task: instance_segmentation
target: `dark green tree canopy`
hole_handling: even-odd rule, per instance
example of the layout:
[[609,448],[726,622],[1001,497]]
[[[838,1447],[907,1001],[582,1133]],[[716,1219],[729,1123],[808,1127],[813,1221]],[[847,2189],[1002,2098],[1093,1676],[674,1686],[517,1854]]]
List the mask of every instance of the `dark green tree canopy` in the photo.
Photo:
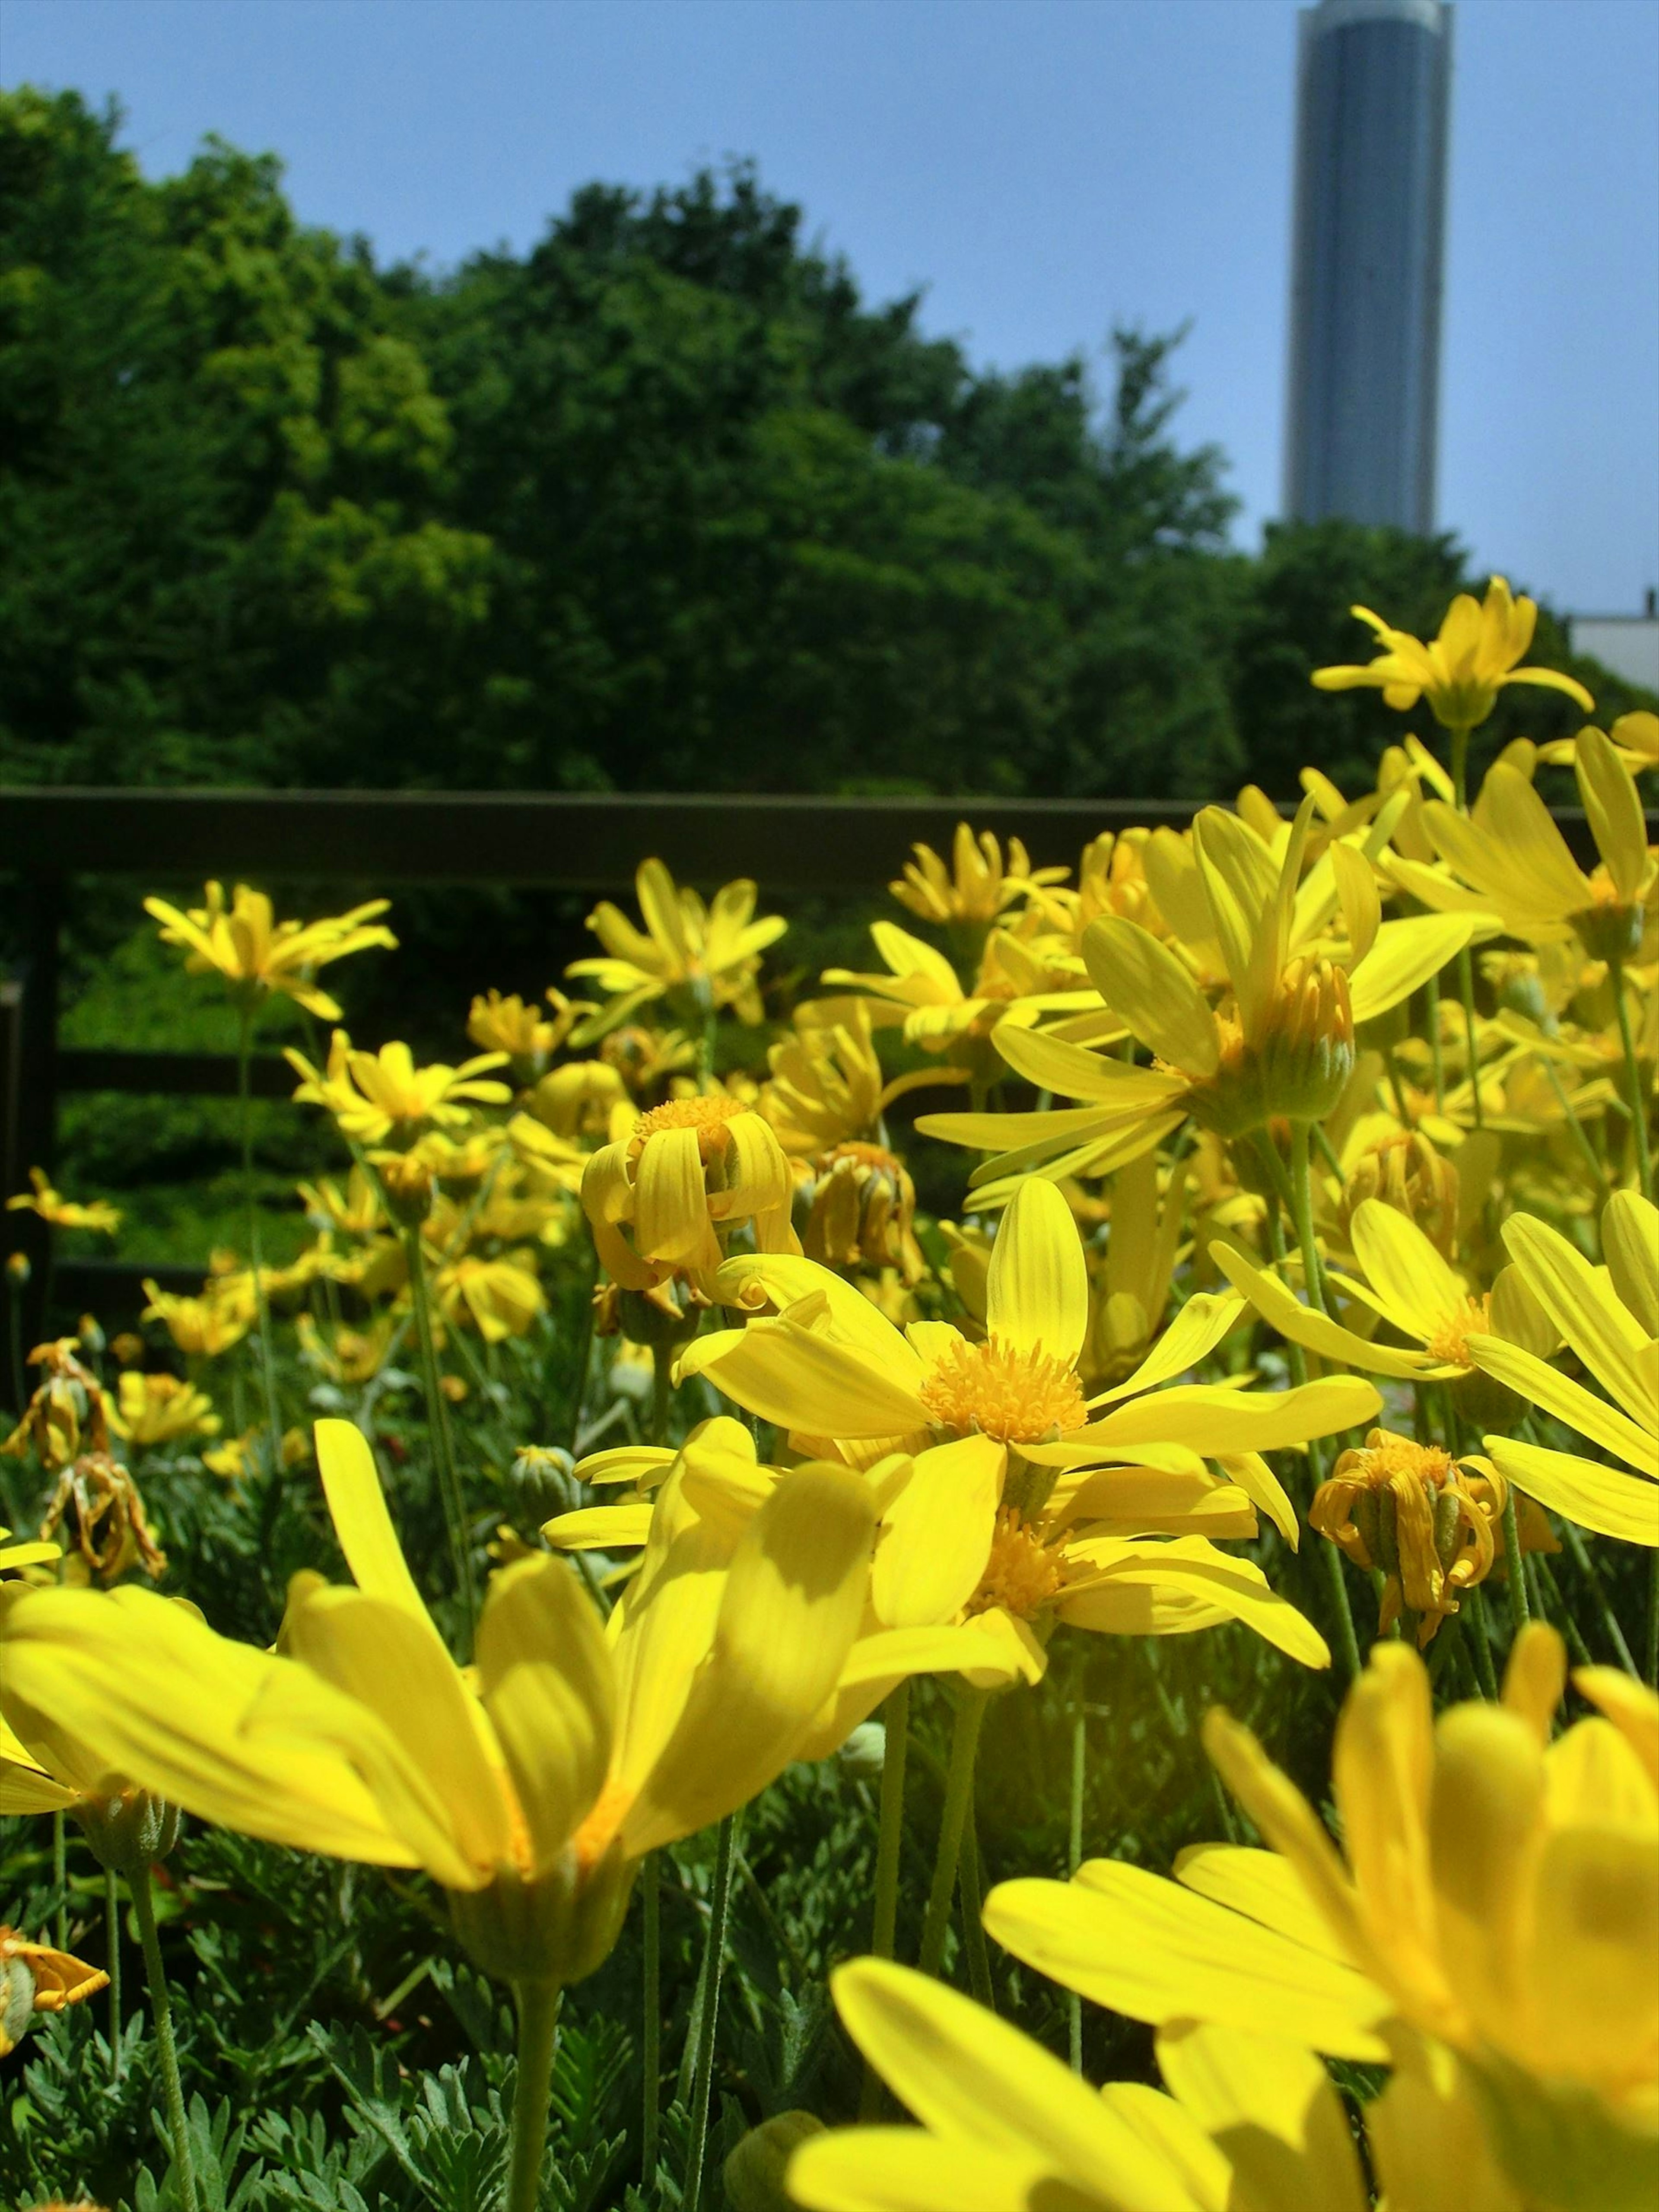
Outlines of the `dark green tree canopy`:
[[[1179,441],[1170,338],[1116,331],[1103,390],[1082,356],[999,375],[920,329],[918,295],[875,306],[746,165],[649,194],[589,185],[528,253],[483,252],[448,275],[376,265],[368,247],[296,223],[276,163],[210,139],[181,176],[150,184],[118,144],[119,114],[26,89],[0,96],[0,775],[63,781],[1061,792],[1203,797],[1255,779],[1287,793],[1305,759],[1358,781],[1396,724],[1370,696],[1332,701],[1309,690],[1310,668],[1360,650],[1351,598],[1431,629],[1464,568],[1457,547],[1334,526],[1274,532],[1259,560],[1231,551],[1222,456]],[[1503,725],[1553,728],[1571,709],[1530,693]]]

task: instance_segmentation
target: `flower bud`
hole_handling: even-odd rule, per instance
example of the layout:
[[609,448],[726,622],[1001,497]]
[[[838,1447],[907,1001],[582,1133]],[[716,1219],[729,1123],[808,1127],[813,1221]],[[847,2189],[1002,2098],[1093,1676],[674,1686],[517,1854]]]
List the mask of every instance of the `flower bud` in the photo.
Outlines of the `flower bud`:
[[376,1162],[388,1210],[394,1222],[404,1229],[418,1228],[430,1214],[433,1199],[433,1179],[428,1165],[417,1154],[378,1154]]
[[73,1808],[95,1858],[108,1870],[135,1876],[170,1854],[179,1833],[179,1814],[177,1808],[145,1790],[134,1789],[100,1799],[82,1801]]
[[836,1765],[849,1781],[874,1781],[880,1777],[884,1765],[885,1747],[885,1729],[881,1723],[869,1720],[854,1729],[836,1753]]
[[1279,981],[1268,1013],[1261,1053],[1262,1096],[1269,1115],[1295,1122],[1320,1121],[1334,1109],[1353,1071],[1355,1053],[1352,1015],[1346,974],[1322,956],[1292,958]]
[[787,2191],[786,2178],[790,2160],[799,2144],[823,2131],[823,2122],[805,2111],[791,2111],[774,2116],[745,2135],[726,2159],[723,2169],[724,2187],[733,2212],[790,2212],[795,2201]]
[[1411,1220],[1449,1261],[1454,1256],[1458,1227],[1459,1174],[1455,1164],[1437,1152],[1425,1137],[1413,1130],[1387,1138],[1370,1146],[1352,1166],[1342,1195],[1340,1217],[1346,1231],[1358,1206],[1365,1199],[1377,1198]]
[[8,1255],[5,1265],[8,1280],[14,1288],[26,1287],[32,1276],[32,1267],[28,1255],[21,1250],[15,1250]]
[[524,1446],[514,1459],[508,1474],[516,1504],[520,1505],[526,1518],[538,1525],[557,1514],[572,1510],[579,1501],[580,1489],[571,1454],[560,1448]]

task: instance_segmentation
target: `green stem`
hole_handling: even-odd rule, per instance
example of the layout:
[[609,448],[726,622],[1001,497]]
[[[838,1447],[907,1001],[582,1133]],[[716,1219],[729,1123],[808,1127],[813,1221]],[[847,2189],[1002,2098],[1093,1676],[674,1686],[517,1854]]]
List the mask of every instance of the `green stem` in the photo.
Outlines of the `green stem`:
[[670,1407],[672,1389],[670,1354],[667,1346],[659,1344],[652,1346],[652,1443],[662,1448],[667,1443]]
[[458,1594],[465,1619],[466,1656],[471,1655],[477,1607],[466,1539],[465,1509],[441,1385],[419,1226],[406,1228],[404,1240],[429,1426]]
[[1607,1195],[1607,1183],[1601,1164],[1567,1095],[1549,1055],[1540,1052],[1533,1056],[1543,1069],[1567,1122],[1589,1167],[1599,1199]]
[[[1067,1863],[1068,1877],[1074,1877],[1082,1861],[1086,1743],[1085,1711],[1081,1701],[1074,1706],[1072,1719],[1071,1764]],[[1067,2002],[1069,2059],[1073,2071],[1080,2075],[1083,2070],[1083,2021],[1081,1996],[1075,1991],[1068,1991]]]
[[973,1996],[988,2012],[997,2010],[982,1920],[983,1893],[976,1822],[970,1805],[964,1825],[961,1851],[960,1876],[964,1943]]
[[505,2212],[538,2212],[543,2160],[549,2124],[551,2077],[556,2050],[561,1989],[557,1983],[525,1981],[514,1985],[519,2019],[516,2072],[512,2119],[512,2153]]
[[[1306,1124],[1294,1123],[1291,1127],[1291,1174],[1292,1212],[1301,1249],[1310,1305],[1322,1313],[1326,1310],[1314,1228]],[[1341,1552],[1327,1539],[1322,1547],[1335,1620],[1338,1646],[1351,1682],[1358,1680],[1363,1668]],[[1307,1445],[1311,1485],[1316,1494],[1324,1480],[1324,1458],[1321,1440],[1310,1438]],[[1299,1387],[1307,1381],[1307,1364],[1304,1348],[1293,1343],[1286,1343],[1287,1363],[1293,1383]],[[1270,1216],[1270,1238],[1279,1252],[1283,1250],[1276,1220]]]
[[[1642,1679],[1618,1618],[1608,1599],[1598,1570],[1577,1525],[1569,1519],[1564,1519],[1561,1525],[1566,1547],[1581,1575],[1588,1582],[1603,1627],[1620,1664],[1633,1679]],[[1659,1566],[1659,1553],[1656,1553],[1656,1566]]]
[[1511,1489],[1507,1495],[1503,1517],[1504,1544],[1507,1571],[1509,1601],[1512,1632],[1517,1635],[1530,1618],[1526,1589],[1523,1560],[1520,1544],[1515,1494]]
[[1451,775],[1454,788],[1454,806],[1459,814],[1468,814],[1467,787],[1467,762],[1472,724],[1466,726],[1452,726],[1449,732]]
[[1610,964],[1616,1016],[1629,1088],[1632,1118],[1636,1140],[1639,1182],[1643,1194],[1651,1201],[1655,1199],[1655,1175],[1648,1132],[1648,1112],[1625,992],[1623,962],[1615,958]]
[[1440,1018],[1440,993],[1437,975],[1429,979],[1425,987],[1426,1022],[1431,1059],[1433,1086],[1437,1112],[1443,1115],[1445,1085]]
[[705,1963],[703,1996],[691,2097],[690,2142],[685,2186],[682,2197],[682,2212],[700,2212],[709,2126],[718,2016],[734,1852],[736,1814],[729,1814],[720,1823]]
[[[878,1959],[891,1960],[895,1954],[908,1731],[910,1686],[908,1678],[898,1683],[888,1696],[884,1709],[885,1739],[881,1781],[871,1953]],[[880,2116],[883,2092],[881,2078],[867,2058],[863,2066],[859,2118],[867,2124]]]
[[1547,1617],[1552,1608],[1559,1617],[1562,1629],[1577,1665],[1590,1665],[1594,1661],[1571,1607],[1567,1604],[1545,1555],[1537,1553],[1527,1562],[1533,1578],[1533,1601],[1540,1616]]
[[65,1815],[59,1808],[52,1815],[52,1875],[54,1889],[58,1900],[54,1919],[54,1943],[58,1951],[68,1952],[69,1924],[67,1887],[67,1839]]
[[108,2013],[112,2081],[118,2081],[122,2075],[121,2035],[122,2016],[120,1920],[118,1874],[113,1868],[105,1869],[105,1902]]
[[1407,1098],[1393,1046],[1389,1043],[1382,1048],[1386,1071],[1395,1101],[1397,1114],[1403,1127],[1408,1131],[1415,1128],[1415,1121]]
[[241,1172],[251,1273],[253,1283],[261,1380],[265,1408],[271,1477],[275,1480],[282,1470],[282,1434],[271,1344],[269,1310],[263,1279],[262,1257],[252,1158],[252,1104],[251,1085],[252,1011],[245,1007],[240,1011],[237,1059]]
[[129,1875],[143,1955],[155,2027],[158,2058],[181,2212],[198,2212],[198,2200],[173,2026],[170,2000],[155,1920],[151,1869],[146,1863]]
[[957,1870],[963,1831],[971,1797],[976,1748],[989,1692],[965,1686],[958,1696],[934,1868],[922,1931],[919,1964],[922,1972],[939,1977]]
[[661,2000],[660,1978],[660,1861],[654,1850],[646,1855],[641,1869],[643,2021],[642,2025],[643,2095],[641,2185],[648,2197],[654,2192],[660,2148]]
[[1459,990],[1464,1013],[1469,1079],[1475,1128],[1484,1128],[1484,1111],[1480,1086],[1480,1066],[1479,1040],[1474,996],[1473,967],[1469,947],[1466,945],[1458,951],[1457,963]]
[[1500,1694],[1491,1650],[1482,1592],[1478,1589],[1472,1589],[1464,1601],[1458,1618],[1469,1623],[1468,1643],[1472,1646],[1476,1673],[1482,1694],[1489,1702],[1498,1703]]

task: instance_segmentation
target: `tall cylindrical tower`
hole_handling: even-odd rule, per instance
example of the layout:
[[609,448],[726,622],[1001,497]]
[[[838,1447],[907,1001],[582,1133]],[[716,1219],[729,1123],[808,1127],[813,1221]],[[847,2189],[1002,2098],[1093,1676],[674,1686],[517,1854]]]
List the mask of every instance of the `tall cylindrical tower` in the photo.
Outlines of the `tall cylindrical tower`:
[[1434,529],[1442,287],[1453,9],[1443,0],[1322,0],[1299,15],[1297,127],[1285,492],[1286,514],[1307,520],[1334,516],[1426,534]]

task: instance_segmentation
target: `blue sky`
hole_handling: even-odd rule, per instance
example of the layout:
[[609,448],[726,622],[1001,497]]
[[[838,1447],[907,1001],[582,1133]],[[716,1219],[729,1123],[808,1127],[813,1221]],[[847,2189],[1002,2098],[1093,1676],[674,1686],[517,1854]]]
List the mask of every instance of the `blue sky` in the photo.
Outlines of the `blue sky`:
[[[444,266],[486,244],[528,245],[575,185],[595,177],[649,186],[729,155],[755,155],[769,187],[802,204],[812,234],[847,257],[870,296],[926,286],[925,326],[961,338],[976,361],[1007,367],[1101,345],[1114,320],[1194,327],[1182,356],[1185,435],[1217,441],[1231,456],[1246,544],[1278,503],[1288,243],[1294,0],[3,0],[0,76],[120,97],[130,143],[152,175],[179,168],[205,131],[282,155],[301,217]],[[1458,0],[1440,511],[1480,557],[1572,611],[1632,611],[1659,575],[1659,0]]]

